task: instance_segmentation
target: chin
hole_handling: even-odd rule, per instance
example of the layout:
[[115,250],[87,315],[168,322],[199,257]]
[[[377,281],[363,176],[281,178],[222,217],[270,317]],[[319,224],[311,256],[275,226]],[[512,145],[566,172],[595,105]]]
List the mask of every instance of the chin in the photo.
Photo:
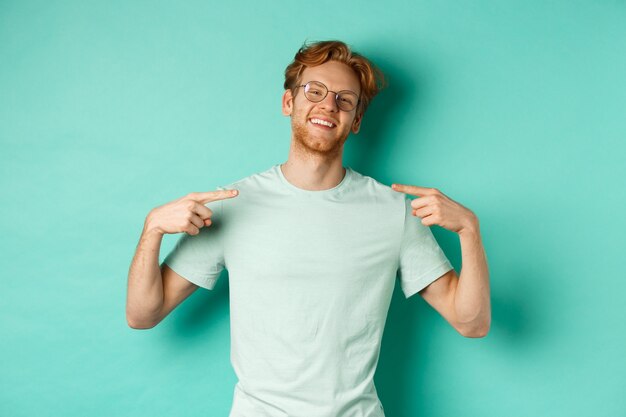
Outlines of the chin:
[[312,153],[332,155],[337,154],[341,149],[344,142],[336,138],[331,139],[312,137],[309,135],[300,135],[294,132],[294,140],[300,147],[305,149]]

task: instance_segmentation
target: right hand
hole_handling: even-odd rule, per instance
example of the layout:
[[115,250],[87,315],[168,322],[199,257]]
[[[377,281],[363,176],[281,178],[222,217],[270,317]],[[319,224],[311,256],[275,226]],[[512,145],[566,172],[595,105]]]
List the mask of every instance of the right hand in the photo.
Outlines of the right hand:
[[146,219],[144,230],[156,232],[160,234],[171,234],[185,232],[191,235],[197,235],[202,227],[206,226],[210,226],[213,212],[207,207],[204,204],[214,201],[232,198],[238,195],[238,190],[217,190],[219,191],[199,192],[192,192],[178,199],[155,208],[149,213]]

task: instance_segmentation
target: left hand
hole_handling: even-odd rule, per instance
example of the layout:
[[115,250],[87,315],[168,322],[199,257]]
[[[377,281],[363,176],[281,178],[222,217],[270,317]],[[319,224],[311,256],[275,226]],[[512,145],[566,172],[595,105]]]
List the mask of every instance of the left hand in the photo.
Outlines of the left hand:
[[413,209],[412,215],[421,218],[421,223],[427,226],[438,225],[446,229],[457,233],[461,233],[467,230],[476,230],[478,227],[478,220],[476,216],[472,211],[448,197],[437,189],[398,184],[394,183],[392,187],[393,190],[420,197],[412,200],[411,205]]

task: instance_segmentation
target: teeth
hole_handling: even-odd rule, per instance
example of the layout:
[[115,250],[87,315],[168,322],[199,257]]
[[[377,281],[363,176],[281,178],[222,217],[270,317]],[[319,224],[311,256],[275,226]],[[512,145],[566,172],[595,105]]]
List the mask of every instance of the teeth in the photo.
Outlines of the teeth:
[[312,121],[311,122],[315,124],[319,124],[324,125],[330,127],[334,127],[334,124],[320,119],[314,118],[310,120]]

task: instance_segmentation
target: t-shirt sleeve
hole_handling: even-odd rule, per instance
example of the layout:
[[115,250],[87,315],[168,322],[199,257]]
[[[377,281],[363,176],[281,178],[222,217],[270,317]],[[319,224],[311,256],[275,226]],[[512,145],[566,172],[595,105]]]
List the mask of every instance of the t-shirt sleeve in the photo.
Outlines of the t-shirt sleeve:
[[412,215],[411,199],[405,195],[405,211],[404,226],[400,254],[399,277],[403,293],[407,298],[423,289],[447,272],[453,268],[451,264],[435,239],[429,227],[422,224],[420,218]]
[[222,200],[217,200],[204,205],[212,210],[211,225],[207,227],[202,227],[198,235],[190,235],[186,233],[182,233],[175,246],[164,259],[163,263],[167,265],[178,274],[194,284],[209,290],[213,289],[225,265],[224,258],[222,216],[223,205]]

